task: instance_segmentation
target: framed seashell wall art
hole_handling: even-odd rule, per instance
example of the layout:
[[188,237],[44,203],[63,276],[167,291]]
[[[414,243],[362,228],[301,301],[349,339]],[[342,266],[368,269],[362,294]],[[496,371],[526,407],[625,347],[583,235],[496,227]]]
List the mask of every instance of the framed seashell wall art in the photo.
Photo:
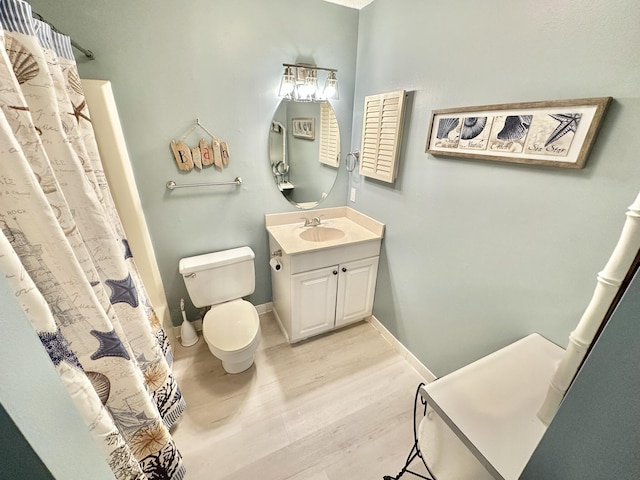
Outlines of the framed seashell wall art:
[[583,168],[599,129],[606,110],[611,101],[611,97],[505,104],[435,110],[432,113],[426,149],[427,153],[437,156],[447,156],[541,165],[569,168]]
[[[194,167],[201,170],[205,167],[213,165],[220,170],[227,166],[230,161],[229,149],[227,143],[219,139],[201,124],[198,118],[195,124],[177,141],[171,139],[170,148],[179,169],[183,171],[191,171]],[[200,128],[208,134],[211,140],[200,139],[197,145],[190,147],[185,143],[186,138],[197,129],[195,128]]]

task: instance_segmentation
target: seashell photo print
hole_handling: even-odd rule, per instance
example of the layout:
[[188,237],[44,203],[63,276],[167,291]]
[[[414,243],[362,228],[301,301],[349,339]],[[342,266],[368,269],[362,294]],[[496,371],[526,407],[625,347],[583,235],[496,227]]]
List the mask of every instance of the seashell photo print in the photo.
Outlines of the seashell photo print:
[[437,110],[432,111],[426,151],[435,156],[446,156],[572,168],[583,168],[593,143],[612,97],[493,105]]

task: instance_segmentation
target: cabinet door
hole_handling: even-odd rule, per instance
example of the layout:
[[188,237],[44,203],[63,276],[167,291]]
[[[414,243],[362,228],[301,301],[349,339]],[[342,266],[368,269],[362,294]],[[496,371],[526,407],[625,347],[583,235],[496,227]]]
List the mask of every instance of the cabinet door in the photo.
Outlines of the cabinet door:
[[371,315],[372,311],[376,282],[379,256],[342,264],[340,266],[336,310],[336,326],[344,325],[364,318]]
[[334,327],[336,298],[338,278],[338,266],[334,266],[298,274],[292,276],[292,342],[330,330]]

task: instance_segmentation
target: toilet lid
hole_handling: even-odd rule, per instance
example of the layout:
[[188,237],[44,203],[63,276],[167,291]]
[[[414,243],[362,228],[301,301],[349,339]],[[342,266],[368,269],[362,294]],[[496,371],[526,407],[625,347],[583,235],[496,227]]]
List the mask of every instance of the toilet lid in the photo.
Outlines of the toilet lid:
[[222,351],[235,351],[240,350],[248,346],[254,339],[259,329],[259,318],[255,307],[250,303],[244,300],[240,299],[212,306],[203,319],[203,334],[206,341]]

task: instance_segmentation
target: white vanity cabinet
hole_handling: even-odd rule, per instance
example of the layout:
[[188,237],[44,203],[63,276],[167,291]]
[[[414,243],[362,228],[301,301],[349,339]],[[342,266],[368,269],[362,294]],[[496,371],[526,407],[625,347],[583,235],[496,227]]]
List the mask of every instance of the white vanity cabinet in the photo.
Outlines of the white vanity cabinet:
[[[328,209],[318,209],[308,214],[314,222],[300,221],[300,213],[269,214],[264,217],[269,237],[269,247],[272,258],[277,259],[279,269],[271,269],[273,312],[289,342],[293,343],[366,318],[372,314],[380,251],[385,225],[348,207],[336,207]],[[310,223],[315,226],[304,226]]]
[[291,310],[292,316],[290,341],[297,341],[365,318],[372,313],[379,256],[340,264],[296,274],[291,276]]

